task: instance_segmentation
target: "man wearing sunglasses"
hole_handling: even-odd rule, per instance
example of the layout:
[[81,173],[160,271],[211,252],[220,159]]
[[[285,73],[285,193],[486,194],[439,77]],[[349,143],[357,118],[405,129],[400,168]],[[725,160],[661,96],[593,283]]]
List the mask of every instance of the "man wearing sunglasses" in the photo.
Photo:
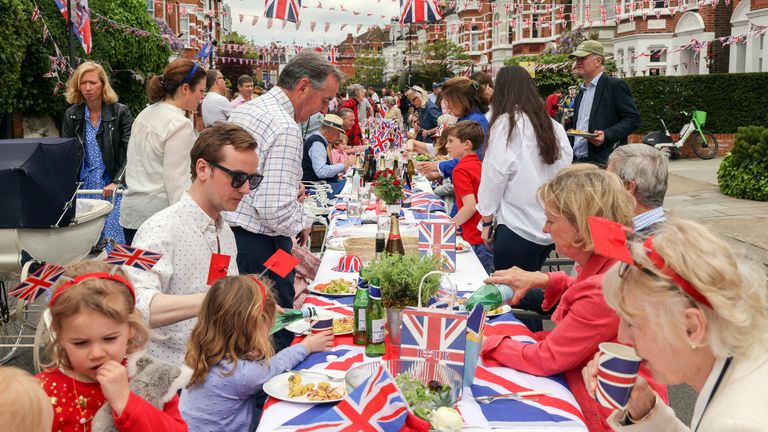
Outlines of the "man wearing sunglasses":
[[[225,213],[225,218],[234,231],[238,252],[237,262],[239,270],[244,273],[260,273],[265,270],[264,262],[279,249],[291,253],[293,245],[292,239],[298,237],[300,246],[305,244],[313,222],[313,214],[296,200],[302,174],[303,141],[299,124],[318,112],[326,113],[329,102],[335,97],[343,76],[326,58],[310,50],[305,50],[294,57],[283,69],[278,78],[277,86],[254,100],[235,109],[228,121],[241,126],[249,132],[258,143],[259,171],[264,177],[261,186],[244,197],[236,211]],[[285,308],[292,308],[294,296],[294,271],[290,272],[285,278],[267,270],[265,274],[275,282],[278,304]],[[275,349],[279,350],[290,345],[294,334],[286,330],[275,334]]]
[[183,364],[186,342],[194,324],[194,318],[209,286],[219,278],[239,274],[236,262],[237,250],[234,234],[221,215],[222,211],[234,211],[244,196],[259,186],[262,176],[257,171],[256,141],[241,127],[229,124],[217,124],[202,131],[190,152],[192,185],[179,201],[151,217],[140,227],[131,246],[163,254],[161,260],[149,271],[125,269],[136,289],[137,306],[151,326],[164,337],[149,343],[148,348],[152,355],[175,364]]

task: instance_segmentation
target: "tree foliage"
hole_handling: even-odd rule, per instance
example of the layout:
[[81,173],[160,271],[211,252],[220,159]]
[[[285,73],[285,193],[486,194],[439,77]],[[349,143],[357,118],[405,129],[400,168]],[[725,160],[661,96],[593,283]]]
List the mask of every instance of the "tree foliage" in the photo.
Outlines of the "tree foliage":
[[346,85],[357,83],[367,87],[368,85],[379,89],[385,85],[384,74],[384,69],[386,65],[386,61],[382,55],[371,49],[363,49],[357,55],[355,61],[355,75],[346,81]]
[[441,81],[445,78],[454,76],[456,71],[467,67],[470,56],[466,54],[462,46],[458,45],[451,41],[447,40],[438,40],[431,43],[426,43],[418,45],[416,52],[420,54],[419,59],[415,64],[426,75],[437,77],[434,81]]
[[[564,92],[571,86],[578,85],[582,80],[572,72],[572,64],[573,60],[568,58],[568,53],[552,54],[543,53],[545,54],[533,55],[514,56],[504,61],[505,65],[518,65],[523,62],[532,62],[538,65],[561,65],[555,69],[548,69],[536,70],[534,80],[538,88],[540,94],[545,97],[550,94],[557,91]],[[616,70],[615,64],[611,58],[607,58],[605,65],[606,72],[610,74]]]
[[[58,55],[68,56],[66,23],[54,2],[37,2],[43,19],[31,20],[33,5],[31,0],[0,0],[0,23],[7,24],[0,27],[0,56],[4,59],[3,94],[0,98],[0,107],[7,112],[16,111],[33,115],[49,115],[59,123],[66,105],[63,88],[53,94],[58,79],[42,77],[51,69],[50,56],[56,56],[54,41],[61,51]],[[121,101],[128,105],[135,116],[146,104],[145,82],[150,73],[161,73],[171,54],[168,42],[162,38],[156,22],[146,11],[146,3],[142,0],[90,0],[89,5],[93,13],[98,14],[121,24],[150,32],[149,36],[136,35],[119,28],[114,28],[103,21],[98,21],[95,15],[92,20],[92,52],[87,57],[78,42],[74,49],[79,60],[93,60],[103,65],[110,76],[111,82]],[[47,26],[50,36],[43,40],[43,21]],[[68,74],[64,70],[58,74],[61,81],[66,82]],[[17,66],[21,72],[15,73]],[[15,59],[21,56],[20,63]]]

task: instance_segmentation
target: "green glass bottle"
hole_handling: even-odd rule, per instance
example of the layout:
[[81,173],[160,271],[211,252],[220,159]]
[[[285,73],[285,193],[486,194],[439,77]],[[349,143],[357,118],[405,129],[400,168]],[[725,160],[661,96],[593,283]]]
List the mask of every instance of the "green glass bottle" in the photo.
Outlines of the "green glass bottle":
[[357,291],[353,303],[354,326],[353,335],[353,343],[360,345],[366,345],[367,341],[366,322],[366,312],[369,301],[368,286],[366,282],[360,277],[357,284]]
[[369,299],[366,311],[366,320],[367,342],[365,350],[366,357],[378,357],[384,355],[386,351],[385,342],[385,310],[381,302],[381,292],[378,279],[374,278],[369,285]]
[[479,305],[488,310],[492,310],[498,308],[507,303],[514,297],[514,291],[510,286],[503,284],[484,284],[467,299],[465,306],[468,312],[469,311],[473,310],[475,306]]
[[284,328],[288,325],[302,319],[315,317],[317,313],[314,307],[309,306],[305,306],[300,309],[285,309],[283,313],[276,316],[274,325],[270,331],[270,335]]

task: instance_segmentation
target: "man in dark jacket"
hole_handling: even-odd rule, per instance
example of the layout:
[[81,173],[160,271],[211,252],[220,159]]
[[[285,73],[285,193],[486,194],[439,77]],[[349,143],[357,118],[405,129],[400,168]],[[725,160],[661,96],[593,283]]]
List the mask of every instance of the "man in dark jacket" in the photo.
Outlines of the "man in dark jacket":
[[628,135],[641,125],[640,115],[631,92],[624,80],[604,75],[604,47],[599,41],[587,40],[579,45],[576,51],[569,56],[576,59],[574,70],[584,81],[575,100],[573,121],[577,130],[593,133],[594,137],[574,137],[572,142],[574,149],[574,161],[593,163],[604,167],[611,153],[617,146],[626,144]]

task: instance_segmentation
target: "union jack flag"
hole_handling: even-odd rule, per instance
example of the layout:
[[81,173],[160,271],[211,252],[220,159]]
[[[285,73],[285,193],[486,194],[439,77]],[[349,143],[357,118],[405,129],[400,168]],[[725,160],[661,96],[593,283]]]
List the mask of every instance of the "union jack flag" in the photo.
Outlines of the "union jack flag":
[[435,221],[421,221],[419,224],[419,241],[418,246],[419,252],[423,255],[432,256],[436,255],[443,259],[443,269],[452,272],[456,271],[456,228],[455,224],[451,222]]
[[402,146],[403,140],[403,135],[401,131],[397,130],[395,131],[394,131],[392,143],[392,147],[396,148],[400,148]]
[[385,151],[386,151],[386,146],[390,139],[387,131],[382,129],[373,134],[374,143],[373,141],[372,146],[373,151],[374,149],[374,154],[377,155]]
[[413,198],[413,197],[409,199],[410,205],[410,209],[413,211],[429,212],[440,211],[445,212],[445,203],[441,199],[419,198]]
[[400,0],[400,11],[401,23],[408,23],[431,22],[437,21],[441,19],[441,14],[437,0]]
[[343,400],[338,404],[323,411],[313,410],[306,411],[285,423],[285,426],[298,426],[297,432],[326,432],[348,430],[363,430],[393,432],[400,431],[405,424],[409,412],[408,407],[393,378],[384,367],[379,366],[376,372],[364,381]]
[[331,46],[329,49],[329,53],[328,57],[330,62],[333,64],[337,64],[337,52],[336,47]]
[[[77,2],[72,6],[76,11],[73,29],[83,48],[85,54],[90,54],[92,44],[91,40],[90,17],[90,12],[87,0],[74,0]],[[65,20],[68,21],[67,0],[54,0],[59,10],[62,14]]]
[[33,301],[52,286],[64,272],[65,268],[54,264],[46,263],[46,264],[10,291],[9,295],[25,300],[29,302]]
[[116,265],[124,265],[133,267],[147,271],[150,271],[155,264],[162,258],[162,254],[158,253],[131,247],[118,243],[105,260],[106,263]]
[[301,8],[301,0],[266,0],[265,7],[265,17],[279,19],[296,23],[299,19],[299,11]]
[[463,377],[464,373],[467,315],[438,309],[419,310],[414,308],[408,308],[404,310],[401,338],[400,358],[408,360],[424,360],[431,369],[424,372],[428,375],[432,374],[436,364],[442,364],[455,370]]

